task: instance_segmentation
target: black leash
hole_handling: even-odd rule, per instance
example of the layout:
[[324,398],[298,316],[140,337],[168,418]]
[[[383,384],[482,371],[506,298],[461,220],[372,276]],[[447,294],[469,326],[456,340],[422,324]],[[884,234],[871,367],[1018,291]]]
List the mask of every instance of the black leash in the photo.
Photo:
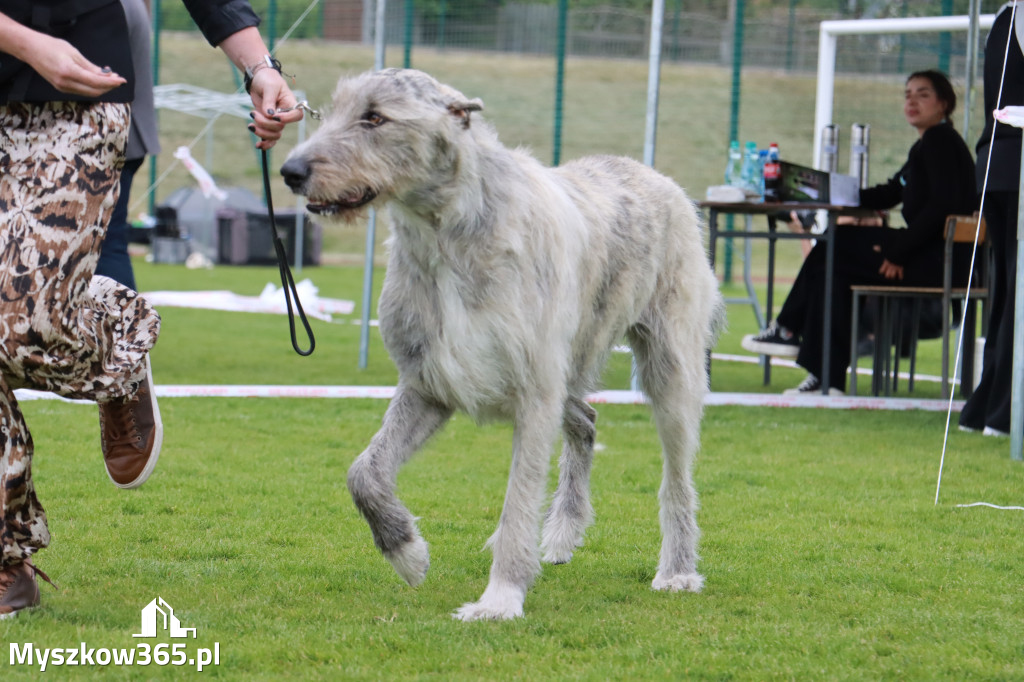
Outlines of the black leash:
[[[297,354],[301,356],[308,356],[312,354],[315,348],[315,339],[311,328],[302,307],[288,262],[284,246],[279,236],[274,217],[269,176],[267,150],[261,150],[263,180],[270,223],[281,279],[287,309],[292,346]],[[309,341],[309,348],[304,350],[299,347],[296,334],[295,316],[293,310],[293,300]],[[296,234],[296,240],[304,238],[302,234]]]

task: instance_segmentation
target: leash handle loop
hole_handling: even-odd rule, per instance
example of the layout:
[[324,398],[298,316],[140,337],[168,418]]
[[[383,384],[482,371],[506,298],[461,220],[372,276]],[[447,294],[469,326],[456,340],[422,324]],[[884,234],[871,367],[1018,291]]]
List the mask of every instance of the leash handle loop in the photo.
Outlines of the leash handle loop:
[[[287,255],[276,226],[272,201],[268,165],[268,157],[266,149],[261,149],[262,171],[269,219],[276,253],[289,321],[289,327],[292,346],[297,354],[304,357],[312,354],[315,348],[315,340],[313,332],[302,307],[287,259]],[[301,349],[297,340],[293,301],[309,341],[308,349]],[[300,239],[304,236],[296,234],[296,239]]]

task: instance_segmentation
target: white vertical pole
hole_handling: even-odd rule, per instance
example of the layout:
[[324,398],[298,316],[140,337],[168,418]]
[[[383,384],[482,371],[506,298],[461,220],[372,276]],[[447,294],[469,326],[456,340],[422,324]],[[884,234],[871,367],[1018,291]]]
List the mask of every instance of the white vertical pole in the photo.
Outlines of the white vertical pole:
[[643,156],[644,163],[649,166],[654,167],[655,147],[658,112],[661,56],[664,10],[664,0],[654,0],[652,8],[649,57],[646,121]]
[[829,22],[822,22],[819,31],[819,43],[816,98],[813,137],[813,151],[812,164],[816,169],[820,165],[821,147],[821,133],[825,126],[832,123],[833,111],[833,100],[837,37],[830,29]]
[[[643,152],[643,162],[653,168],[655,153],[659,95],[661,53],[664,11],[664,0],[653,0],[650,37],[646,119]],[[634,392],[639,390],[639,385],[635,357],[632,362],[631,383],[631,388]]]
[[[372,207],[369,212],[369,218],[366,239],[366,248],[364,260],[364,275],[361,318],[359,362],[359,369],[366,369],[368,364],[368,354],[370,323],[370,310],[372,303],[376,218],[376,212]],[[374,67],[376,71],[384,68],[385,58],[385,32],[386,0],[377,0],[374,37],[375,43],[375,52]]]
[[[1010,455],[1013,460],[1024,460],[1024,358],[1020,352],[1013,352],[1011,386]],[[1020,349],[1024,339],[1024,202],[1018,201],[1017,229],[1016,233],[1017,267],[1015,286],[1015,297],[1013,349]],[[1019,193],[1024,193],[1024,172],[1022,172],[1019,181]],[[1022,145],[1022,162],[1024,162],[1024,145]]]
[[969,0],[969,24],[967,32],[965,63],[965,90],[963,106],[964,111],[963,118],[963,135],[965,139],[970,133],[971,114],[974,85],[977,73],[977,54],[979,42],[979,28],[980,0]]

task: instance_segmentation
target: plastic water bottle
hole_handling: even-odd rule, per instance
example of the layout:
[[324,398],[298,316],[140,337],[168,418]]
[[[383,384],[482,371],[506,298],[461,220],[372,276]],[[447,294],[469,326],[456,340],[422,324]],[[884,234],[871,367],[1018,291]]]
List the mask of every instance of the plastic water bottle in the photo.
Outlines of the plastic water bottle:
[[751,195],[760,196],[761,174],[761,169],[759,153],[755,142],[747,141],[745,146],[742,169],[741,170],[741,185],[745,192]]
[[741,169],[743,161],[742,153],[739,144],[738,140],[732,140],[729,147],[727,164],[725,174],[725,184],[738,187],[741,183]]
[[763,173],[764,190],[763,194],[765,202],[780,201],[781,169],[778,144],[774,142],[770,144],[764,166]]

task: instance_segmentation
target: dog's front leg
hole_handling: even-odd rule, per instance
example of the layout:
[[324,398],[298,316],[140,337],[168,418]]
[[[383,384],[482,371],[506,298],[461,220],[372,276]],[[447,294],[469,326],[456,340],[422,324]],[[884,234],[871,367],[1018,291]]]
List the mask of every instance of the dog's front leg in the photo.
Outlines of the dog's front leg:
[[355,460],[348,472],[348,486],[357,507],[370,526],[376,545],[402,578],[410,585],[415,586],[421,583],[429,567],[429,553],[427,545],[417,530],[414,518],[394,494],[398,470],[451,415],[452,410],[426,401],[419,394],[400,384],[385,415],[381,429],[376,433],[367,449]]
[[552,443],[555,439],[562,414],[562,400],[551,401],[543,400],[518,410],[515,423],[513,455],[505,501],[497,530],[488,541],[494,555],[488,585],[478,602],[465,604],[452,615],[456,618],[466,621],[485,619],[502,620],[522,616],[526,592],[540,570],[539,549],[539,519],[544,497]]

